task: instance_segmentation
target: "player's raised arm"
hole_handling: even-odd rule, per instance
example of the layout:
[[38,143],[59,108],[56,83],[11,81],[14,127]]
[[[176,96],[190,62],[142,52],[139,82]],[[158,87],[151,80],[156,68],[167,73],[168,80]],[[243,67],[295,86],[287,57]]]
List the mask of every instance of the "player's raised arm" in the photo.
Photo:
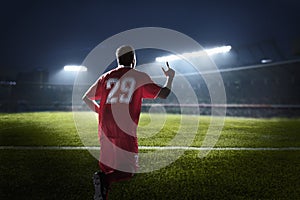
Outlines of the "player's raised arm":
[[160,91],[158,95],[159,98],[166,99],[170,93],[172,85],[173,79],[175,75],[175,71],[171,68],[170,67],[168,63],[169,62],[166,62],[167,70],[165,70],[162,66],[162,69],[164,73],[167,78],[165,85]]

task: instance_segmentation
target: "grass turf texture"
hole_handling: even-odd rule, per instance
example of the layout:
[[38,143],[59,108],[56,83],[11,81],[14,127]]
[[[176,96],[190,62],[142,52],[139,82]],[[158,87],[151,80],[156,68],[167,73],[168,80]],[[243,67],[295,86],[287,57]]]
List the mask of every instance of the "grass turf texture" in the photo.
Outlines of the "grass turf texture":
[[[115,184],[110,195],[110,199],[300,199],[300,156],[299,151],[212,151],[206,158],[199,159],[197,151],[186,151],[182,157],[167,167],[150,173],[138,174],[130,181]],[[91,177],[93,172],[97,170],[97,160],[86,151],[12,150],[0,150],[1,159],[0,182],[1,188],[0,199],[91,199],[93,192]],[[82,143],[74,125],[72,113],[58,112],[46,112],[40,113],[0,114],[0,146],[18,145],[33,146],[81,146]],[[300,119],[261,119],[239,118],[226,118],[225,125],[216,147],[300,147]],[[149,137],[146,127],[150,122],[149,115],[143,114],[141,118],[139,137],[139,145],[158,146],[165,145],[176,133],[178,129],[179,115],[168,115],[165,127],[158,133]],[[200,117],[199,127],[192,146],[200,146],[205,135],[209,122],[209,117]],[[97,126],[92,125],[90,132],[94,133],[85,137],[95,138],[91,143],[98,140],[93,129]],[[190,134],[187,129],[185,134]]]

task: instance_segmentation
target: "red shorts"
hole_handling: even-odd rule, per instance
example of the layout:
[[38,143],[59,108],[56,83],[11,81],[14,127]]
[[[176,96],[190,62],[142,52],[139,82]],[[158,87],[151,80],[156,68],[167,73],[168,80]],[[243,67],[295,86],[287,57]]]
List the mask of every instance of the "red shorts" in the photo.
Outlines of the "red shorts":
[[132,173],[136,172],[138,168],[138,148],[137,139],[131,136],[119,138],[108,138],[103,133],[100,139],[100,144],[101,148],[100,153],[100,158],[99,165],[101,170],[105,173],[109,173],[114,171],[115,170]]

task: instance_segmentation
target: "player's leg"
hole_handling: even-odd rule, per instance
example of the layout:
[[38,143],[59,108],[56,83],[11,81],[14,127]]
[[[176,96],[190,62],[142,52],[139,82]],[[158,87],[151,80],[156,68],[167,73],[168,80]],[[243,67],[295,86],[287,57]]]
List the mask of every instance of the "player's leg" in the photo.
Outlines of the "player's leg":
[[[103,181],[106,191],[106,196],[108,196],[108,189],[112,183],[127,180],[133,177],[134,172],[136,172],[138,167],[138,153],[137,155],[138,150],[137,143],[134,139],[130,138],[130,140],[118,139],[113,138],[108,141],[108,138],[102,137],[100,140],[101,145],[100,156],[99,166],[104,175]],[[125,165],[125,170],[130,172],[124,172],[116,169],[124,168]],[[120,148],[125,150],[119,150]]]
[[112,183],[122,181],[128,180],[133,177],[134,174],[120,171],[114,171],[107,174],[105,174],[102,172],[96,172],[93,176],[93,182],[95,191],[94,196],[94,200],[106,200],[108,196],[109,189]]
[[93,181],[95,193],[94,194],[94,200],[106,200],[107,198],[108,189],[108,185],[106,181],[105,180],[105,174],[102,172],[95,172],[93,176]]
[[114,171],[107,174],[102,173],[103,175],[102,186],[103,184],[102,193],[103,199],[107,200],[108,198],[109,191],[111,187],[112,183],[117,182],[124,181],[128,180],[132,178],[134,174],[120,171]]
[[105,180],[108,184],[109,185],[110,185],[115,182],[118,182],[128,180],[132,178],[134,174],[132,173],[124,172],[116,170],[110,173],[106,174],[105,175]]
[[100,174],[101,173],[98,172],[94,173],[93,178],[94,192],[95,190],[94,196],[94,200],[103,200],[101,190],[101,181]]
[[[107,199],[108,199],[108,196],[109,190],[111,187],[112,183],[122,181],[128,180],[133,177],[134,174],[132,173],[115,170],[108,166],[100,162],[99,161],[99,165],[102,172],[100,173],[102,190],[101,188],[103,195],[101,195]],[[96,187],[95,189],[95,194],[96,192]]]

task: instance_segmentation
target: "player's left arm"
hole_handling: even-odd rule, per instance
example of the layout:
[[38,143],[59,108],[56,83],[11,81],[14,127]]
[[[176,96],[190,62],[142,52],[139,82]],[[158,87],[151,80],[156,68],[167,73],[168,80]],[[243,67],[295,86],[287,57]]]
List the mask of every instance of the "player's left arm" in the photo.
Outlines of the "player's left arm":
[[93,101],[93,97],[95,97],[96,92],[98,84],[98,81],[95,81],[97,82],[93,84],[87,91],[83,96],[82,99],[87,105],[91,110],[97,113],[99,112],[99,105],[94,99]]

